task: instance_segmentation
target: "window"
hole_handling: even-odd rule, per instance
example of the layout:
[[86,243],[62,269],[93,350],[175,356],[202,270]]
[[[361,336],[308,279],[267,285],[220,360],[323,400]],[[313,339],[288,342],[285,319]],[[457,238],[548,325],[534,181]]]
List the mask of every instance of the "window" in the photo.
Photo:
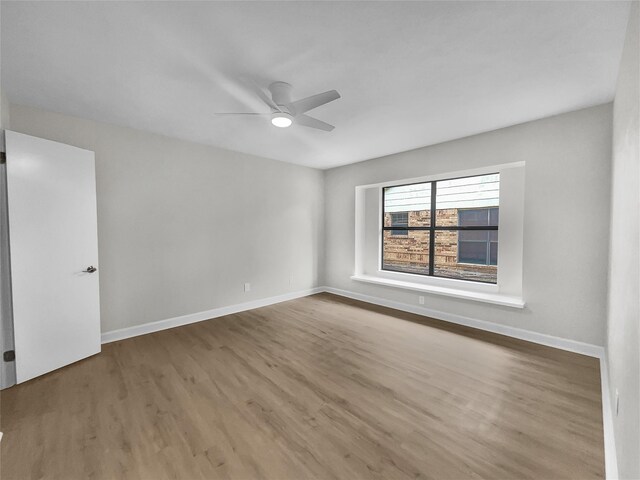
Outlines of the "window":
[[[391,227],[408,227],[408,212],[396,212],[391,214]],[[391,230],[391,235],[396,236],[404,236],[408,235],[408,230],[404,229],[400,230],[401,229]]]
[[484,175],[388,187],[383,187],[382,270],[491,283],[497,283],[498,224],[499,220],[499,174]]
[[[458,237],[458,263],[463,263],[483,265],[497,265],[497,248],[498,244],[497,231],[492,230],[488,231],[460,231]],[[458,210],[458,226],[498,226],[498,219],[499,213],[498,208],[482,208],[484,209]]]

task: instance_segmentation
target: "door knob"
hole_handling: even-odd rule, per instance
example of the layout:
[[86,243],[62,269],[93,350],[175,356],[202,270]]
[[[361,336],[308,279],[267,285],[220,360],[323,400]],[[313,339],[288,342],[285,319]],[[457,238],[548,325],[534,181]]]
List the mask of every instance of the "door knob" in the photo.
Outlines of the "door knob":
[[89,273],[93,273],[98,270],[97,269],[97,268],[93,266],[90,266],[85,270],[83,272]]

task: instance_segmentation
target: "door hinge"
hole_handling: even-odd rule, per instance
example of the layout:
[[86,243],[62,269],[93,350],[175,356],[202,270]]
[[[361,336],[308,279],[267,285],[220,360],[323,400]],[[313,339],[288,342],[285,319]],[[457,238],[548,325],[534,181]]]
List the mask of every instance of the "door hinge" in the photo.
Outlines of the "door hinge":
[[3,360],[6,362],[10,362],[15,360],[15,350],[8,350],[10,351],[5,351],[3,355]]
[[5,164],[6,162],[6,153],[4,152],[0,152],[0,164]]

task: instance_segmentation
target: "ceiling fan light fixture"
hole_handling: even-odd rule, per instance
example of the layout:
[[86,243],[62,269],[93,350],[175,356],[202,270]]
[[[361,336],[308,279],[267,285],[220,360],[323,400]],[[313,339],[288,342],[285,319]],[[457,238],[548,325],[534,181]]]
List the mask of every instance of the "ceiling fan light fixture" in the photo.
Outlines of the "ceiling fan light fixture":
[[292,125],[293,121],[293,117],[287,113],[281,112],[277,112],[272,115],[271,123],[275,126],[281,128],[286,128]]

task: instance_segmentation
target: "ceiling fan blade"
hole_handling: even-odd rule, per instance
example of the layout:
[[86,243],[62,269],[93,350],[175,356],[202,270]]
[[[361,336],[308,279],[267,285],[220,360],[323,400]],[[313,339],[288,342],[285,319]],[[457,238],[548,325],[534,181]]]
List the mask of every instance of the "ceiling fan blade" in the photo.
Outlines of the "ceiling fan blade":
[[335,128],[334,126],[322,121],[304,114],[300,114],[294,117],[295,123],[308,127],[319,129],[325,131],[331,131]]
[[292,102],[287,105],[292,114],[297,115],[308,111],[335,100],[342,97],[336,90],[332,90],[308,97]]
[[228,113],[214,113],[214,115],[219,116],[236,116],[251,115],[256,116],[269,115],[273,115],[270,113],[264,113],[244,112],[232,112]]

